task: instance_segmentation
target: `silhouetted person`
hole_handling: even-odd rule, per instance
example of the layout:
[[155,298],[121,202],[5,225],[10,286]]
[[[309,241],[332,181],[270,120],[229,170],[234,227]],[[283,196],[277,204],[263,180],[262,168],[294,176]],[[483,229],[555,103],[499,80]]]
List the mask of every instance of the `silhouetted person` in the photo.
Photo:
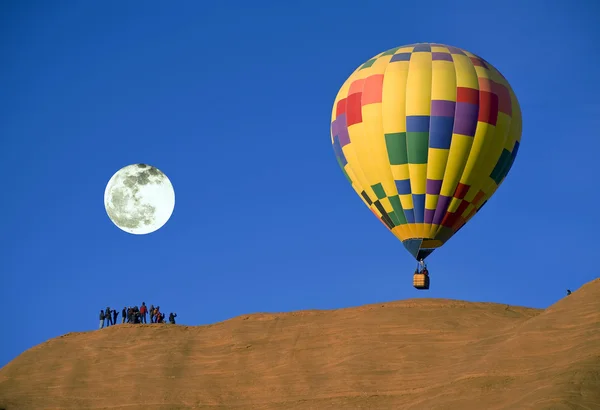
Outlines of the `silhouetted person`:
[[100,323],[99,327],[101,330],[104,326],[105,315],[104,310],[101,310],[99,315]]
[[568,288],[567,291],[567,296],[571,294],[572,293]]
[[161,307],[157,305],[155,308],[154,315],[155,319],[155,323],[160,323],[159,320],[161,316],[160,308]]
[[151,322],[152,323],[154,323],[154,313],[155,313],[154,311],[155,309],[153,304],[152,303],[149,310],[149,314]]
[[169,323],[172,324],[176,324],[175,319],[177,316],[177,314],[175,313],[170,313],[169,318]]
[[122,310],[121,314],[122,316],[122,323],[125,323],[127,314],[127,310],[125,306]]
[[141,322],[142,323],[146,324],[147,322],[146,318],[148,311],[144,301],[142,304],[140,308]]
[[116,326],[117,322],[118,312],[115,308],[112,312],[113,314],[113,324],[115,324]]
[[112,319],[110,307],[107,307],[105,311],[106,325],[107,326],[112,325]]

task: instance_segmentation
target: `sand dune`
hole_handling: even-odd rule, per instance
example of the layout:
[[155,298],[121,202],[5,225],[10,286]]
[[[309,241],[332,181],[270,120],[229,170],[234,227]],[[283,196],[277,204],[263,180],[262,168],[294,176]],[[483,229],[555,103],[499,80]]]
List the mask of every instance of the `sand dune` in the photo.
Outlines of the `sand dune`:
[[206,326],[154,325],[121,325],[94,331],[68,334],[48,341],[25,352],[0,370],[0,409],[146,409],[336,409],[447,409],[451,410],[600,409],[600,279],[596,279],[544,310],[487,303],[476,303],[435,299],[418,299],[327,311],[304,311],[276,314],[253,314]]

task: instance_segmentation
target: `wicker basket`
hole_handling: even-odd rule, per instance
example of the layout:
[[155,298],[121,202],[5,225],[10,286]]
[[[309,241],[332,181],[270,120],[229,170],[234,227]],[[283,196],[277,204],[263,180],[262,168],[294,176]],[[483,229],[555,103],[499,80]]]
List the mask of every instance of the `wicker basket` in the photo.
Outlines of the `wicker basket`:
[[430,281],[429,276],[422,273],[415,273],[413,277],[413,285],[416,289],[425,290],[429,289]]

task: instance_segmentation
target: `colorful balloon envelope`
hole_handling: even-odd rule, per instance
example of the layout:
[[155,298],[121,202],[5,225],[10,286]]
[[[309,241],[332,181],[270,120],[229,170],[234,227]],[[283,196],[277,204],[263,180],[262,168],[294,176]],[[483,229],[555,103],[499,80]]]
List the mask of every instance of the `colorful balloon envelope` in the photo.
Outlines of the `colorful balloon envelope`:
[[417,260],[424,259],[447,241],[479,211],[499,187],[511,169],[519,148],[522,126],[521,111],[515,94],[507,81],[497,69],[480,57],[462,49],[441,44],[421,43],[391,49],[375,56],[356,69],[339,90],[333,106],[331,129],[332,143],[337,160],[346,177],[361,199]]

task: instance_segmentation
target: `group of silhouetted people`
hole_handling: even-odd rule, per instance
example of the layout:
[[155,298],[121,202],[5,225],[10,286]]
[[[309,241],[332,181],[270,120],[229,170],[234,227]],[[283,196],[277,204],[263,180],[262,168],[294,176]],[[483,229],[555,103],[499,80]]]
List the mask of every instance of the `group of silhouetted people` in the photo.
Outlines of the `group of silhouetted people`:
[[[146,324],[148,314],[150,317],[150,323],[165,323],[165,314],[160,311],[160,306],[151,305],[149,310],[143,301],[141,306],[124,307],[121,312],[121,323],[140,324]],[[106,326],[116,325],[118,319],[119,311],[106,306],[106,309],[100,311],[100,323],[99,327],[100,329]],[[168,319],[168,323],[172,324],[176,324],[175,319],[177,317],[176,313],[171,312]]]

